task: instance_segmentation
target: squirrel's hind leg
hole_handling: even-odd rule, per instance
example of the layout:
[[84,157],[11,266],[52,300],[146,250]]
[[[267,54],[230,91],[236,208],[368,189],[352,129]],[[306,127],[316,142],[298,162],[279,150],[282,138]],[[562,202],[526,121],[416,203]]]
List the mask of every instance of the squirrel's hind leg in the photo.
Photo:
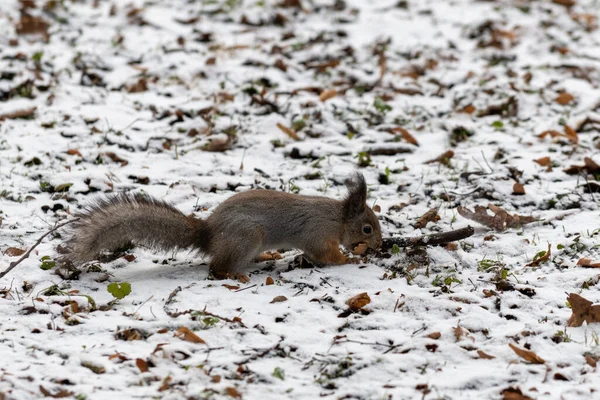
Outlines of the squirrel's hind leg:
[[247,230],[239,230],[234,237],[222,238],[218,241],[211,243],[210,254],[211,258],[209,270],[210,274],[217,279],[237,278],[240,274],[240,271],[250,263],[249,262],[259,255],[262,249],[263,239],[262,231],[246,229]]

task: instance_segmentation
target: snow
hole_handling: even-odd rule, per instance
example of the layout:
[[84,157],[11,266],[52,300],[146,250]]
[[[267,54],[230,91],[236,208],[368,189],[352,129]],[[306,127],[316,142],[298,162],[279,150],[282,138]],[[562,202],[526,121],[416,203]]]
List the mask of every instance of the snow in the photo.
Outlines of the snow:
[[[0,283],[0,399],[33,399],[49,394],[91,399],[137,398],[190,399],[241,397],[248,399],[381,398],[406,399],[502,399],[504,389],[517,388],[532,399],[597,399],[599,372],[584,357],[600,358],[600,324],[566,327],[571,312],[565,301],[569,292],[600,303],[600,270],[576,265],[584,257],[600,263],[598,195],[585,190],[596,174],[568,175],[562,170],[590,158],[600,164],[598,128],[579,131],[577,145],[564,138],[537,137],[543,131],[578,127],[586,117],[600,120],[600,30],[581,22],[581,15],[599,16],[596,0],[579,0],[569,9],[554,2],[452,0],[445,2],[421,0],[398,1],[301,1],[302,9],[280,7],[280,1],[142,1],[113,3],[98,1],[58,2],[44,11],[45,0],[26,12],[50,23],[48,44],[38,35],[17,35],[21,2],[4,0],[0,6],[0,74],[0,116],[37,106],[33,118],[0,120],[0,269],[19,259],[5,251],[9,248],[28,249],[43,234],[95,198],[123,191],[146,192],[202,219],[233,193],[262,187],[339,198],[345,196],[344,180],[359,168],[369,184],[369,204],[379,204],[384,236],[416,236],[473,225],[476,233],[452,250],[441,246],[369,259],[365,264],[294,269],[297,250],[282,252],[283,259],[248,265],[249,283],[207,280],[207,258],[188,252],[157,254],[141,248],[131,250],[134,260],[119,259],[82,272],[78,280],[67,280],[40,268],[44,255],[54,259],[66,233],[50,235]],[[500,232],[463,218],[455,209],[492,203],[518,215],[538,217],[541,221]],[[504,103],[513,95],[519,102],[514,116],[476,116],[491,106]],[[371,156],[370,166],[358,168],[359,155],[372,149],[410,148],[410,153]],[[202,151],[209,140],[226,138],[232,127],[236,134],[232,148],[224,152]],[[132,293],[117,302],[106,289],[109,282],[130,282]],[[372,301],[361,311],[348,314],[345,301],[365,291]],[[439,208],[440,220],[415,230],[414,221],[431,208]],[[535,352],[546,364],[531,364],[516,356],[509,344]],[[248,88],[262,89],[279,112],[252,101]],[[307,123],[296,142],[276,126],[290,127],[300,118]],[[290,92],[309,87],[338,90],[338,96],[323,102],[311,91]],[[413,147],[388,130],[401,125],[421,144]],[[499,290],[494,283],[503,267],[516,290]],[[207,344],[185,341],[175,334],[181,326],[189,328]],[[474,133],[452,147],[449,135],[458,126]],[[537,267],[525,266],[551,244],[551,259]],[[513,195],[514,169],[520,171],[526,195]],[[51,193],[40,189],[45,185],[73,184],[66,193]],[[448,165],[428,162],[450,149],[455,152]],[[378,86],[381,69],[375,47],[384,47],[386,70]],[[490,45],[491,31],[477,30],[491,20],[500,48]],[[341,63],[320,73],[310,66],[340,59]],[[576,98],[565,106],[554,101],[563,90]],[[126,90],[144,78],[149,90],[135,93]],[[31,94],[10,90],[32,79]],[[553,171],[533,161],[549,155]],[[124,340],[132,328],[141,332],[141,340]],[[392,108],[384,113],[374,105],[378,97]],[[411,96],[394,90],[411,88],[423,93]],[[283,27],[269,22],[279,15],[286,19]],[[477,109],[471,114],[458,112],[470,104]],[[390,185],[379,181],[389,171]],[[31,57],[43,51],[39,65]],[[138,359],[150,365],[142,372]],[[270,303],[278,295],[288,301]],[[57,284],[55,296],[45,293]],[[275,67],[280,59],[288,71]]]

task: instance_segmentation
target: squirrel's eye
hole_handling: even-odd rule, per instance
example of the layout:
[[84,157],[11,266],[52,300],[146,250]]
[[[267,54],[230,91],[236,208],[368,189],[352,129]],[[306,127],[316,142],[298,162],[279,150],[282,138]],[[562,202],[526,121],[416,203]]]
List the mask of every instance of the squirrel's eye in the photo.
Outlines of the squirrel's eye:
[[363,228],[363,233],[367,234],[371,234],[372,230],[372,227],[369,225],[365,225]]

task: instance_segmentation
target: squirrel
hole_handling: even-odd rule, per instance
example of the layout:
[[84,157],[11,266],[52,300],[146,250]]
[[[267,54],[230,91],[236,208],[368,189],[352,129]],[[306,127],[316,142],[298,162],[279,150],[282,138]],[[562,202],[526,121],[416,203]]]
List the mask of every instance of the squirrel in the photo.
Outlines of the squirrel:
[[369,248],[376,249],[382,245],[381,229],[377,216],[366,204],[367,188],[363,175],[357,172],[354,177],[346,181],[349,194],[342,200],[316,196],[308,196],[263,189],[256,189],[236,194],[221,203],[207,219],[200,219],[185,215],[171,205],[147,195],[122,193],[87,206],[72,225],[71,238],[67,240],[65,260],[76,265],[94,260],[104,251],[113,251],[132,245],[142,245],[152,249],[166,251],[190,248],[210,256],[209,272],[217,279],[240,276],[239,271],[263,251],[279,248],[294,248],[302,250],[309,260],[318,264],[335,264],[358,263],[361,259],[347,257],[340,251],[339,244],[350,250],[362,242]]

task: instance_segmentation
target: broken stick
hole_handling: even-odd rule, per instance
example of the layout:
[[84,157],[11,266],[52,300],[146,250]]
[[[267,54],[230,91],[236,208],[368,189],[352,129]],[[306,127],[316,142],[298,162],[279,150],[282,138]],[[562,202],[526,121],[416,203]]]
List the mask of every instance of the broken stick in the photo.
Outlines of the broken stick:
[[474,228],[468,225],[467,227],[451,231],[432,234],[415,237],[384,238],[382,242],[381,250],[384,251],[391,249],[395,244],[399,247],[433,246],[464,239],[473,235],[474,233]]

